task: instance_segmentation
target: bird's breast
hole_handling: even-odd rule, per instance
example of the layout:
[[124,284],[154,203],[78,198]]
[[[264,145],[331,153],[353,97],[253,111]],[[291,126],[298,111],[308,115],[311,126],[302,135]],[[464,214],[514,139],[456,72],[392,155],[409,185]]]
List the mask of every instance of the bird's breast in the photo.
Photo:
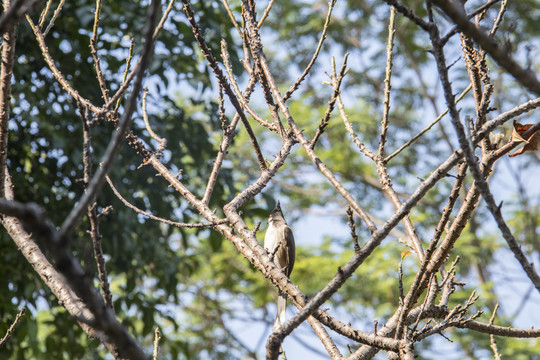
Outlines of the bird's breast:
[[272,254],[278,246],[281,235],[278,228],[270,224],[265,235],[264,242],[264,248],[268,250]]

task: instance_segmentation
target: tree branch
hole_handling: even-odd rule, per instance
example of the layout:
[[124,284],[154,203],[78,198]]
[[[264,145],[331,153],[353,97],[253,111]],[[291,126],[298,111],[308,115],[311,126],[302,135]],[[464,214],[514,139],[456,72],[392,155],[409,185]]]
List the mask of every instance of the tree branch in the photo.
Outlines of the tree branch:
[[105,177],[108,173],[115,159],[120,148],[121,142],[132,121],[132,115],[136,109],[138,98],[140,94],[145,71],[149,63],[152,52],[154,43],[152,38],[156,24],[160,6],[160,0],[153,0],[150,6],[145,33],[145,41],[140,60],[136,67],[136,77],[133,86],[132,93],[128,101],[124,112],[112,136],[105,153],[102,159],[100,167],[93,176],[89,183],[86,191],[77,204],[66,218],[59,232],[62,238],[69,236],[91,200],[99,193],[105,181]]
[[497,43],[468,20],[467,15],[461,7],[455,5],[453,1],[439,0],[433,0],[434,3],[459,27],[460,31],[464,33],[481,46],[484,51],[490,55],[496,63],[507,71],[523,86],[538,96],[540,96],[540,83],[533,71],[522,68],[510,55],[507,49],[502,49]]

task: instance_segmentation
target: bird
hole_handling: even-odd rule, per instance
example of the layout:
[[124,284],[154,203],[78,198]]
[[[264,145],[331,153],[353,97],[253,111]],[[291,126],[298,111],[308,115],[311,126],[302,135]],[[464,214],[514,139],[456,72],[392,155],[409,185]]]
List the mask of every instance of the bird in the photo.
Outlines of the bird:
[[[264,238],[264,248],[267,250],[275,264],[289,277],[293,269],[295,260],[295,242],[293,233],[291,229],[287,224],[282,212],[279,201],[269,216],[269,225]],[[273,332],[276,332],[278,328],[285,323],[286,308],[287,296],[279,290],[277,302],[277,315],[273,327]]]

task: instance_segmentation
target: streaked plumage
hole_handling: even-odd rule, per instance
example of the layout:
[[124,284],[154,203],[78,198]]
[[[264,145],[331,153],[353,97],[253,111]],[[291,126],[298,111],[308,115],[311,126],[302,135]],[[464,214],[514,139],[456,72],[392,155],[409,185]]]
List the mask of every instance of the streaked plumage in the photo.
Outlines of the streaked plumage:
[[[279,203],[279,201],[269,217],[269,224],[264,241],[264,246],[270,255],[274,254],[273,259],[275,264],[289,277],[294,267],[295,255],[295,243],[292,231],[284,219]],[[280,292],[278,296],[277,307],[277,316],[273,327],[273,331],[277,330],[285,322],[286,304],[286,295]]]

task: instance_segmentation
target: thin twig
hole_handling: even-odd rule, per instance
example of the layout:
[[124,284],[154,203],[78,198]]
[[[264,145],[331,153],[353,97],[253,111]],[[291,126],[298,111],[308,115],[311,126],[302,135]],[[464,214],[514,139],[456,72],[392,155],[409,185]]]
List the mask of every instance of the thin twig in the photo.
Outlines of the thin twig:
[[184,4],[184,10],[190,23],[193,32],[201,50],[219,82],[221,82],[226,94],[239,115],[249,136],[256,154],[257,160],[261,171],[267,170],[267,167],[259,145],[255,135],[243,111],[239,101],[232,90],[223,73],[219,67],[217,62],[213,56],[211,51],[208,47],[204,38],[201,33],[198,23],[195,19],[193,11],[188,1],[189,0],[181,0]]
[[390,105],[391,83],[391,79],[393,63],[393,49],[394,45],[395,23],[396,12],[395,7],[391,6],[390,11],[388,30],[387,49],[387,55],[385,71],[385,78],[384,82],[385,86],[384,91],[383,110],[383,114],[381,122],[381,131],[377,156],[381,158],[384,156],[384,149],[386,142],[386,136],[388,128]]
[[50,69],[53,75],[68,94],[72,96],[75,100],[91,110],[93,112],[97,113],[101,111],[101,109],[93,104],[88,100],[84,98],[74,89],[71,86],[68,82],[63,76],[56,66],[48,50],[44,40],[44,36],[31,19],[27,14],[26,18],[32,29],[36,37],[39,46],[42,52],[43,57]]
[[310,61],[302,73],[291,87],[287,91],[283,96],[284,101],[287,101],[291,96],[299,87],[301,83],[305,78],[308,74],[315,63],[318,57],[323,45],[326,38],[326,34],[330,23],[331,17],[335,4],[337,0],[330,0],[329,5],[328,12],[326,16],[325,21],[317,47]]
[[48,13],[52,4],[52,0],[47,0],[45,8],[42,11],[40,15],[40,17],[38,21],[38,25],[41,31],[41,29],[42,29]]
[[0,349],[8,342],[16,327],[26,312],[26,307],[23,307],[19,313],[17,314],[15,319],[6,332],[5,336],[1,339],[0,340]]
[[175,0],[170,0],[169,3],[162,16],[154,31],[153,36],[153,41],[156,41],[157,37],[159,33],[163,27],[169,15],[172,10],[175,3]]
[[165,149],[167,143],[167,139],[159,137],[152,129],[149,120],[147,109],[147,101],[146,101],[148,93],[148,89],[146,86],[143,90],[142,103],[142,110],[143,120],[145,124],[147,130],[152,138],[160,143],[156,151],[156,155],[159,157]]
[[[469,20],[479,14],[483,13],[487,10],[493,5],[502,0],[490,0],[483,5],[479,7],[475,10],[466,16]],[[459,28],[456,24],[453,28],[448,31],[446,35],[441,38],[441,42],[444,46],[449,40],[449,39],[459,31]]]
[[258,123],[267,128],[276,132],[278,128],[275,124],[272,124],[265,120],[256,113],[249,105],[247,100],[245,99],[240,90],[237,82],[234,76],[231,63],[230,62],[230,56],[227,49],[227,45],[226,41],[222,38],[221,45],[221,53],[223,61],[231,86],[235,93],[237,98],[242,106]]
[[[384,162],[387,162],[393,158],[417,140],[428,131],[444,117],[448,112],[448,108],[440,114],[436,119],[425,128],[409,140],[403,145],[391,154],[387,156],[384,160]],[[460,93],[456,99],[456,104],[463,99],[467,93],[471,90],[472,86],[470,83],[467,88]]]
[[[493,334],[490,334],[490,346],[493,351],[495,359],[497,360],[501,360],[501,356],[498,350],[495,338]],[[497,303],[490,318],[489,323],[490,327],[492,325],[495,318],[497,311],[499,307],[499,304]]]
[[352,127],[352,125],[348,118],[348,115],[346,114],[345,107],[342,100],[340,96],[338,96],[337,101],[338,108],[345,127],[351,138],[356,145],[362,153],[370,159],[375,160],[375,154],[370,150],[362,143]]
[[[47,27],[43,33],[43,37],[45,38],[54,25],[55,21],[60,13],[65,3],[65,0],[61,0],[58,5]],[[43,25],[40,25],[40,29],[41,27]]]
[[493,37],[501,24],[505,13],[507,9],[508,0],[502,0],[499,12],[489,33],[488,34],[489,37]]
[[143,118],[145,125],[146,129],[152,138],[157,141],[161,143],[164,139],[160,137],[153,131],[151,126],[149,122],[147,110],[147,101],[146,101],[148,93],[148,88],[144,86],[143,90],[142,103]]
[[153,44],[152,35],[154,31],[160,4],[160,0],[153,0],[150,8],[148,20],[145,32],[145,41],[140,60],[136,69],[136,77],[133,86],[132,93],[126,105],[125,111],[119,121],[116,129],[112,136],[105,153],[102,159],[100,167],[89,182],[87,190],[76,205],[65,219],[59,232],[62,239],[70,235],[87,206],[100,190],[120,148],[121,142],[132,121],[132,115],[136,108],[139,95],[142,88],[142,83],[146,69],[153,51]]
[[333,88],[333,92],[330,100],[329,100],[327,109],[315,134],[310,144],[310,148],[313,150],[317,142],[320,137],[324,132],[329,123],[329,119],[335,107],[336,102],[341,90],[341,83],[347,72],[347,66],[348,53],[345,56],[339,73],[336,73],[335,60],[336,59],[332,58],[332,67],[333,71],[331,76]]
[[153,356],[153,360],[157,360],[159,352],[159,342],[161,338],[159,327],[156,327],[154,335],[154,345]]
[[[128,55],[126,59],[126,67],[123,76],[122,84],[126,84],[127,82],[127,78],[130,71],[131,62],[133,58],[134,42],[135,44],[134,38],[132,38],[130,44],[130,46],[128,51]],[[114,108],[114,112],[116,113],[120,105],[122,98],[119,97],[117,100]]]
[[197,228],[212,227],[218,224],[223,224],[228,223],[226,219],[214,222],[202,223],[183,223],[177,222],[159,217],[152,214],[139,208],[132,204],[123,197],[116,188],[112,182],[109,176],[106,176],[106,179],[111,189],[117,198],[127,207],[133,210],[137,213],[145,216],[153,220],[169,225],[181,228]]
[[231,9],[227,0],[222,0],[222,1],[232,23],[238,32],[241,37],[243,33],[238,24]]
[[269,14],[270,11],[275,1],[276,0],[270,0],[266,8],[257,25],[258,28],[260,28]]
[[[90,232],[92,240],[94,253],[94,257],[96,261],[98,271],[98,275],[103,296],[105,303],[109,308],[114,309],[112,300],[112,296],[109,283],[102,246],[102,237],[99,230],[99,223],[96,200],[94,197],[88,206],[87,212],[90,222]],[[83,124],[83,180],[86,189],[91,178],[92,172],[91,139],[90,129],[88,125],[88,110],[81,107],[79,107],[79,111]]]
[[397,0],[383,0],[387,3],[393,7],[399,12],[403,15],[408,18],[424,30],[429,31],[431,24],[427,22],[420,17],[414,13],[414,11],[403,4]]
[[353,240],[354,250],[356,254],[360,251],[360,247],[358,243],[358,236],[356,233],[356,229],[353,215],[353,211],[350,205],[347,209],[348,227],[349,225],[351,236]]
[[97,41],[99,26],[101,7],[101,0],[96,0],[96,6],[94,20],[92,35],[90,41],[90,45],[91,53],[94,65],[96,72],[97,78],[102,94],[103,99],[105,103],[109,101],[108,90],[104,80],[103,75],[100,64],[100,58],[97,52]]

